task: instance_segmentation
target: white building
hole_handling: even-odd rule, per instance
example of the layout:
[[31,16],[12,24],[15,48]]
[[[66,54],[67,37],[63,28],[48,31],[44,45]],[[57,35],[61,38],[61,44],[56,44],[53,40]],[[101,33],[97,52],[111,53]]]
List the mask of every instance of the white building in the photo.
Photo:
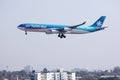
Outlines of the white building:
[[75,74],[76,73],[66,72],[62,71],[64,72],[50,72],[44,73],[42,72],[34,74],[36,75],[35,80],[75,80],[76,79]]

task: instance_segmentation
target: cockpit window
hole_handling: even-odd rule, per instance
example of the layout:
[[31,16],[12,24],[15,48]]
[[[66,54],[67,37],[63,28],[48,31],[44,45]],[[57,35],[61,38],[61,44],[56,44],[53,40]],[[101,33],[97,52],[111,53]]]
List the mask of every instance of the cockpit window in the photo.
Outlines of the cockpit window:
[[22,24],[18,27],[31,27],[31,25],[29,24]]
[[24,27],[25,25],[26,24],[21,24],[20,27]]

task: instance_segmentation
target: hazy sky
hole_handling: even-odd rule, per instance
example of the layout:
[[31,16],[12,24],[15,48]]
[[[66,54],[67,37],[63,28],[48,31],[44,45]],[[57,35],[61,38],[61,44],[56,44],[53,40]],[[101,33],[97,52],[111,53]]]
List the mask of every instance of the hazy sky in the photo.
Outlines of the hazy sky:
[[[41,70],[45,67],[49,69],[64,68],[68,70],[68,69],[79,68],[85,68],[90,70],[97,69],[108,69],[112,68],[116,66],[120,66],[120,25],[119,27],[120,19],[120,0],[0,0],[0,70],[6,69],[7,65],[9,70],[19,70],[23,69],[24,66],[29,65],[30,65],[35,69]],[[17,28],[18,25],[22,23],[41,23],[60,24],[73,25],[81,23],[84,21],[87,21],[86,26],[91,24],[97,19],[101,16],[102,15],[108,16],[107,17],[103,26],[109,26],[108,28],[102,31],[97,32],[88,34],[84,34],[74,35],[73,34],[67,35],[67,39],[61,39],[56,36],[58,35],[47,35],[44,33],[37,33],[29,32],[27,36],[26,36],[24,32],[18,29]]]

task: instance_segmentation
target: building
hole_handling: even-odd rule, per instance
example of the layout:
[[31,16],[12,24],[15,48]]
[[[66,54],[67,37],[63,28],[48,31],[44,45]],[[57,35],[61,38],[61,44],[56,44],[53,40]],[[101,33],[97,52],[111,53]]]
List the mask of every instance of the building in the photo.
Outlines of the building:
[[56,71],[53,71],[45,73],[43,72],[39,72],[35,73],[35,80],[75,80],[76,79],[75,74],[75,73],[64,71],[58,71],[60,72]]

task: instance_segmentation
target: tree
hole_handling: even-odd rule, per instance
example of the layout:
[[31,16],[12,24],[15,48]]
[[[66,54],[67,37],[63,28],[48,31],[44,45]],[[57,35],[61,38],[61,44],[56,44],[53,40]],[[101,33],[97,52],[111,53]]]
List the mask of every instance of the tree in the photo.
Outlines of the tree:
[[118,66],[116,67],[114,67],[113,72],[115,75],[120,75],[120,67]]
[[49,72],[48,71],[47,68],[44,68],[43,71],[45,73]]

